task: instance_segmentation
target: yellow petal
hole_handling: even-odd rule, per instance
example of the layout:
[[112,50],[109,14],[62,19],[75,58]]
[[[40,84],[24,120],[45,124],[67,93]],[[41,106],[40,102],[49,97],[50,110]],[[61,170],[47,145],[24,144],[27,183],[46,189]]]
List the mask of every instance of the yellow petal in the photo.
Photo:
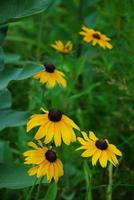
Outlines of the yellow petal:
[[60,124],[60,129],[62,136],[62,138],[65,144],[69,145],[71,142],[71,137],[70,133],[68,129],[68,127],[65,123],[61,121]]
[[73,122],[74,121],[70,119],[70,118],[63,114],[62,117],[62,119],[60,120],[62,120],[67,124],[68,124],[74,128],[78,130],[80,130],[80,128]]
[[61,133],[58,123],[55,123],[54,126],[54,141],[56,146],[60,146],[61,144]]
[[29,176],[35,175],[37,173],[38,167],[39,166],[35,166],[35,167],[30,168],[28,171]]
[[97,149],[97,150],[93,156],[92,159],[92,164],[93,166],[96,165],[97,162],[100,157],[102,151]]
[[86,132],[83,131],[81,132],[85,140],[90,141],[86,133]]
[[97,149],[94,147],[93,149],[89,149],[84,152],[83,152],[81,156],[84,157],[89,157],[93,155],[96,151]]
[[93,131],[89,131],[89,138],[95,142],[97,140],[99,139],[95,136],[95,135]]
[[120,150],[114,145],[113,144],[109,144],[109,147],[108,147],[110,151],[111,151],[115,154],[119,156],[122,156],[122,154]]
[[47,148],[40,149],[40,148],[37,150],[29,150],[23,153],[23,154],[26,158],[25,159],[25,164],[41,164],[39,163],[43,162],[44,158],[44,155],[47,149]]
[[54,178],[55,182],[57,182],[59,178],[59,171],[58,166],[55,161],[54,166]]
[[31,148],[38,149],[39,148],[34,142],[30,141],[29,143],[28,141],[28,146],[33,147]]
[[47,175],[47,171],[49,164],[49,163],[46,159],[43,163],[42,161],[42,165],[41,163],[40,165],[37,172],[37,178],[38,178],[45,175],[46,173]]
[[45,140],[45,144],[47,144],[53,139],[54,133],[54,124],[52,121],[49,126],[48,130],[46,134]]
[[99,159],[101,165],[104,169],[107,165],[107,161],[108,159],[106,151],[104,149],[104,152],[103,150]]
[[48,171],[49,175],[49,180],[48,181],[50,182],[54,176],[54,164],[52,163],[50,163]]

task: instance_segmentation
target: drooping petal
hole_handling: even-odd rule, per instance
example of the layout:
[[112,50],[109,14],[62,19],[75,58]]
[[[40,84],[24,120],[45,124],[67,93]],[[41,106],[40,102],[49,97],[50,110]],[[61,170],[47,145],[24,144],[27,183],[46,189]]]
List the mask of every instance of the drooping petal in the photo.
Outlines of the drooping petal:
[[60,129],[57,122],[56,124],[55,122],[54,127],[54,141],[56,146],[60,146],[61,144],[61,133]]
[[93,166],[96,165],[97,162],[101,155],[101,153],[102,151],[97,149],[97,150],[94,154],[92,158],[92,164]]
[[38,168],[38,166],[36,166],[31,168],[28,170],[28,172],[29,176],[33,176],[33,175],[37,174]]
[[109,144],[109,150],[115,154],[119,156],[122,156],[122,154],[120,150],[114,145],[113,144]]
[[107,165],[107,163],[108,159],[106,151],[104,149],[104,152],[103,150],[99,159],[101,165],[104,169]]
[[80,128],[73,122],[74,121],[70,119],[70,118],[63,114],[62,116],[62,120],[67,124],[68,124],[74,128],[78,130],[80,130]]

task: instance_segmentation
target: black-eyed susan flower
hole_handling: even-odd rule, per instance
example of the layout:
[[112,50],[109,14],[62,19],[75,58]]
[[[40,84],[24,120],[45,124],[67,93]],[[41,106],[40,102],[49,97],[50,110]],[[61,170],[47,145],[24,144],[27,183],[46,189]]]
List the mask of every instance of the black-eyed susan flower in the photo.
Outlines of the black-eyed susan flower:
[[51,149],[49,149],[43,145],[41,141],[38,141],[38,145],[33,142],[29,142],[28,145],[34,149],[30,150],[29,150],[23,153],[25,159],[24,163],[26,164],[30,164],[35,165],[27,171],[30,176],[35,175],[39,178],[45,176],[47,176],[48,183],[49,182],[53,179],[54,179],[56,183],[59,179],[59,177],[63,176],[64,172],[63,171],[63,165],[59,158],[58,158],[56,153],[55,150]]
[[93,46],[97,44],[101,46],[102,48],[107,49],[105,48],[112,49],[112,46],[109,42],[111,39],[105,35],[100,33],[99,31],[95,31],[94,29],[91,29],[85,26],[82,26],[82,31],[79,33],[84,36],[83,40],[88,43],[92,43]]
[[89,132],[89,138],[85,132],[82,132],[83,138],[79,137],[78,136],[78,141],[83,145],[76,150],[84,149],[85,150],[82,154],[81,156],[84,157],[91,157],[92,155],[92,164],[93,166],[97,164],[98,159],[102,167],[106,167],[107,165],[107,161],[110,161],[114,166],[118,165],[118,161],[116,155],[121,156],[122,156],[122,154],[116,146],[112,144],[109,144],[108,140],[106,139],[98,139],[93,132]]
[[45,70],[40,72],[35,75],[34,76],[35,79],[39,79],[42,84],[45,84],[46,83],[48,87],[52,88],[53,87],[57,84],[62,85],[60,86],[66,87],[67,83],[64,77],[65,76],[64,73],[58,70],[56,70],[54,65],[52,64],[45,64]]
[[59,110],[57,109],[51,109],[49,112],[43,109],[42,109],[44,113],[42,114],[38,114],[32,115],[27,125],[27,132],[28,132],[35,127],[40,126],[35,136],[35,140],[36,138],[37,140],[42,138],[45,137],[45,138],[44,142],[47,144],[52,141],[54,140],[56,146],[60,146],[61,144],[62,139],[64,143],[68,145],[72,142],[76,141],[76,136],[74,131],[73,128],[79,130],[79,127],[68,117]]
[[51,45],[53,48],[60,52],[65,53],[69,53],[72,49],[73,45],[72,45],[71,41],[69,41],[65,44],[61,41],[59,40],[57,41],[55,41],[55,43]]

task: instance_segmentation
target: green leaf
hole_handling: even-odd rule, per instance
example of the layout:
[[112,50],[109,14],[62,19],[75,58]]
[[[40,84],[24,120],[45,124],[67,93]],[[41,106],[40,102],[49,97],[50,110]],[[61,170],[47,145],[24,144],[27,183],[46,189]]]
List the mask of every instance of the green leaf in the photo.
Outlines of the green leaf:
[[[27,174],[27,170],[25,166],[24,165],[16,164],[12,165],[0,164],[0,188],[17,189],[25,188],[33,185],[34,183],[35,185],[36,178],[34,176],[30,176]],[[46,183],[46,179],[45,180],[44,178],[43,183]]]
[[8,27],[7,25],[1,25],[0,28],[0,45],[2,45],[2,43],[3,43],[7,33]]
[[6,109],[11,107],[12,103],[12,99],[11,94],[8,89],[4,89],[0,91],[0,109]]
[[54,2],[53,0],[5,0],[1,0],[0,5],[0,23],[4,23],[14,21],[16,21],[22,18],[36,14],[44,11],[50,7]]
[[0,163],[8,163],[8,164],[12,162],[12,156],[13,158],[12,154],[12,150],[9,145],[9,142],[5,141],[0,141]]
[[29,116],[29,113],[25,111],[15,111],[10,109],[8,110],[0,110],[1,117],[0,124],[0,130],[1,130],[7,127],[13,127],[20,126],[26,124]]
[[49,187],[44,200],[55,200],[57,195],[57,192],[58,188],[56,183],[52,183]]
[[0,71],[2,71],[4,67],[4,55],[3,50],[4,49],[0,48]]
[[4,56],[4,63],[7,64],[15,63],[19,61],[21,57],[19,54],[9,53],[5,53]]
[[42,65],[30,62],[28,62],[28,64],[27,62],[23,68],[13,68],[9,67],[5,68],[1,73],[0,71],[0,89],[2,89],[6,87],[7,87],[8,83],[12,80],[21,80],[26,79],[32,76],[38,72],[43,70],[45,68]]

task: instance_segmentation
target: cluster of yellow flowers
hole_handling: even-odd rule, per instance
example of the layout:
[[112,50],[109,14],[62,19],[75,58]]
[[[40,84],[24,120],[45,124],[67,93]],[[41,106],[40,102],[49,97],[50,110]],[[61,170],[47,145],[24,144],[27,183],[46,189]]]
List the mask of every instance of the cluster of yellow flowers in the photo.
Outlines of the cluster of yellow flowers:
[[[92,157],[92,166],[96,165],[97,161],[99,160],[101,166],[106,167],[108,161],[112,163],[115,167],[118,164],[117,155],[119,156],[123,155],[115,145],[109,143],[107,139],[100,139],[96,137],[94,133],[90,131],[88,136],[84,131],[81,131],[78,125],[61,111],[60,109],[54,108],[49,111],[41,108],[43,114],[33,114],[27,124],[27,132],[31,131],[34,127],[39,127],[34,137],[36,141],[35,143],[31,141],[27,145],[33,148],[23,153],[25,160],[24,164],[30,164],[34,165],[28,172],[30,176],[35,175],[39,178],[46,175],[49,182],[53,179],[57,182],[59,178],[64,174],[63,165],[56,152],[55,147],[61,146],[62,142],[69,146],[73,142],[77,141],[82,145],[75,150],[84,150],[81,156],[84,157]],[[54,87],[57,83],[66,88],[66,81],[63,73],[55,69],[55,66],[52,64],[46,64],[44,72],[40,72],[33,77],[39,79],[42,84],[46,83],[50,87]],[[84,41],[93,43],[93,45],[98,44],[102,47],[111,49],[112,45],[108,42],[110,39],[104,35],[97,31],[88,28],[83,26],[80,34],[84,36]],[[72,49],[72,44],[69,40],[65,46],[61,41],[57,41],[51,46],[55,49],[63,53],[69,53]],[[74,129],[81,132],[82,136],[77,138]]]

